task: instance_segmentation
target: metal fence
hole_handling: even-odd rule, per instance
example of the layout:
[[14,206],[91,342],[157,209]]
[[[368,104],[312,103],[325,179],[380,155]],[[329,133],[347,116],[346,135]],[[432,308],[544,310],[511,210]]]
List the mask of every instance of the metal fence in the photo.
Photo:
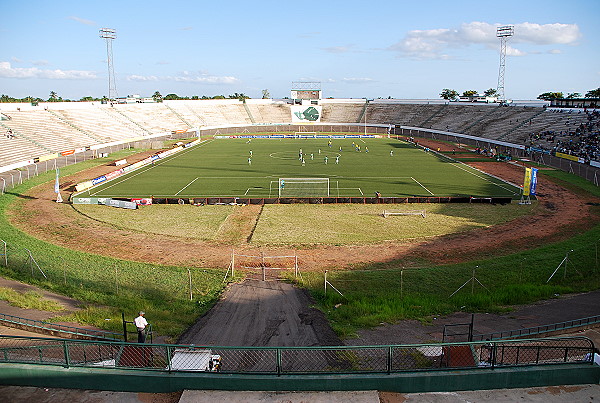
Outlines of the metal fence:
[[315,347],[216,347],[185,345],[144,344],[0,336],[0,362],[57,365],[67,367],[71,366],[139,369],[169,372],[173,371],[212,372],[239,374],[340,374],[363,373],[392,373],[406,371],[423,371],[454,368],[488,368],[575,363],[593,363],[594,346],[592,341],[583,337],[462,343],[413,345]]
[[[0,195],[29,179],[38,175],[52,170],[92,159],[99,158],[102,154],[114,152],[132,148],[133,142],[107,146],[99,149],[89,150],[81,153],[77,153],[48,160],[25,166],[21,168],[0,173]],[[159,141],[188,138],[190,135],[186,133],[174,133],[159,137],[148,139],[148,141]]]
[[600,315],[578,319],[533,327],[514,330],[473,335],[473,340],[477,341],[512,338],[535,335],[540,334],[562,330],[577,328],[600,323]]

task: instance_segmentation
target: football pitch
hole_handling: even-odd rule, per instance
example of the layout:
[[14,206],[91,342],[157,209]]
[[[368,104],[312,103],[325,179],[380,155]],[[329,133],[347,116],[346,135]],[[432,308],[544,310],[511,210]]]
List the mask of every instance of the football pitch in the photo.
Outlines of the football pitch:
[[324,195],[323,184],[308,185],[301,196],[372,197],[378,191],[382,197],[465,197],[517,197],[520,193],[520,189],[468,166],[406,142],[385,138],[343,138],[273,139],[241,138],[209,139],[196,146],[137,170],[83,192],[80,196],[133,198],[144,197],[224,197],[269,198],[280,196],[281,186],[280,178],[329,178],[329,184]]

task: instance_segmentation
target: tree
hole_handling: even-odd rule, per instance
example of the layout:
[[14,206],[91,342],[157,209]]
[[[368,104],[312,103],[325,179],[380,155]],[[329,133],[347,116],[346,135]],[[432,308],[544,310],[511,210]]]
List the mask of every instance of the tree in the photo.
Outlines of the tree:
[[171,94],[168,94],[162,99],[167,100],[176,100],[180,99],[179,96],[173,93],[169,93]]
[[262,89],[262,99],[270,99],[271,97],[268,89],[264,89],[263,91]]
[[588,91],[585,96],[587,98],[600,98],[600,87],[596,89]]
[[152,98],[153,98],[155,102],[162,102],[163,97],[162,96],[159,91],[157,91],[153,94]]
[[453,100],[457,98],[459,94],[457,91],[451,89],[445,88],[445,90],[444,88],[440,94],[440,97],[447,100]]
[[463,92],[462,97],[470,97],[474,96],[478,94],[478,91],[474,90],[467,90]]
[[484,91],[484,95],[487,97],[493,97],[498,95],[497,90],[492,88],[487,89],[489,90]]
[[50,98],[49,96],[48,102],[57,102],[59,99],[56,92],[55,91],[51,91],[50,94]]
[[537,98],[537,99],[546,100],[559,99],[563,99],[564,97],[563,93],[561,92],[547,92],[540,94]]
[[575,92],[571,93],[569,93],[566,98],[567,99],[575,99],[580,98],[582,97],[581,93]]

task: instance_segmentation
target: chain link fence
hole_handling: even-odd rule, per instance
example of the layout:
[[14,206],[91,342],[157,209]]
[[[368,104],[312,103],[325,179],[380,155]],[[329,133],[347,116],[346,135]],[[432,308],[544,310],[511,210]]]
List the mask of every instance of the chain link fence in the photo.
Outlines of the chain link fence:
[[144,344],[0,336],[0,362],[42,364],[73,366],[119,368],[134,368],[161,371],[199,371],[229,373],[276,374],[320,374],[385,373],[456,368],[503,367],[577,363],[593,363],[594,347],[592,341],[584,337],[435,344],[423,345],[311,347],[217,347],[178,345]]

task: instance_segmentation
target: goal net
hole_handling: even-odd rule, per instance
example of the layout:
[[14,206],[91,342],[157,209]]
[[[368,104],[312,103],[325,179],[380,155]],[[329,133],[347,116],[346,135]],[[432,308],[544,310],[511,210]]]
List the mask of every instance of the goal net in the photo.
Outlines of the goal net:
[[279,197],[328,197],[330,194],[330,189],[329,178],[279,178],[278,183],[278,193]]

